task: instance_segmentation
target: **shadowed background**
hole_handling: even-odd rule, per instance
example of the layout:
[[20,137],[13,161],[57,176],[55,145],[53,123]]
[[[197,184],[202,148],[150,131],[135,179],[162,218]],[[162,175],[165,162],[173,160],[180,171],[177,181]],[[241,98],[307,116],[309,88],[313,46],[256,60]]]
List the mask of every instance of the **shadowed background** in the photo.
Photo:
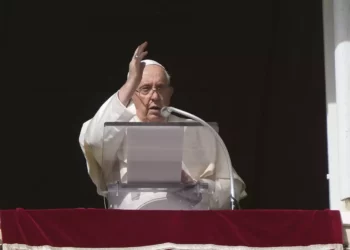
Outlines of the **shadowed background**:
[[2,122],[7,127],[3,131],[3,164],[0,170],[0,209],[19,207],[34,208],[103,207],[103,203],[88,176],[84,158],[78,143],[79,132],[83,122],[91,118],[104,101],[119,89],[125,81],[129,62],[137,46],[144,41],[149,41],[149,58],[159,61],[169,70],[175,90],[172,106],[189,111],[208,121],[219,122],[221,136],[227,145],[236,169],[247,185],[248,198],[242,203],[245,208],[323,209],[328,207],[328,197],[324,71],[321,1],[279,1],[269,0],[252,2],[183,2],[158,1],[150,2],[115,2],[103,1],[92,3],[15,2],[7,1],[4,5],[3,39],[1,51],[6,59],[3,84],[10,88],[2,92],[5,102]]

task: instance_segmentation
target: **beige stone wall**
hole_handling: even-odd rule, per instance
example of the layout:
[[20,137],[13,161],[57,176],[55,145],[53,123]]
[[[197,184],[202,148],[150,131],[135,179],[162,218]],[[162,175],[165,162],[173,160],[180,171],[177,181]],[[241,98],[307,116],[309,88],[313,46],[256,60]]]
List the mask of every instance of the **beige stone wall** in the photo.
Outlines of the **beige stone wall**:
[[[349,247],[346,249],[350,249],[349,245],[350,239],[350,224],[346,224],[348,225],[344,225],[344,243]],[[343,212],[350,213],[350,198],[343,200],[342,203],[343,206],[342,209]]]
[[350,198],[346,199],[343,201],[344,208],[344,211],[350,211]]
[[343,236],[344,240],[344,245],[348,247],[349,249],[350,245],[349,247],[350,233],[350,226],[345,226],[344,228],[344,232]]

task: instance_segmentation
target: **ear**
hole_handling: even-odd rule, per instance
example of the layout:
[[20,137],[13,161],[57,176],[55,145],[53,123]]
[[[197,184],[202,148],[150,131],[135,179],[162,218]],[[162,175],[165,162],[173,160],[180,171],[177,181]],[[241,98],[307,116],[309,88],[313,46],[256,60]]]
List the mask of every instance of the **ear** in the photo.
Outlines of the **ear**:
[[142,100],[138,94],[134,93],[132,97],[131,98],[132,101],[136,108],[137,109],[142,109],[146,108],[146,105],[145,105],[143,100]]
[[131,103],[131,100],[134,104],[135,102],[135,93],[134,93],[131,98],[130,101]]
[[134,93],[131,98],[132,102],[135,104],[136,104],[140,102],[140,97],[135,93]]

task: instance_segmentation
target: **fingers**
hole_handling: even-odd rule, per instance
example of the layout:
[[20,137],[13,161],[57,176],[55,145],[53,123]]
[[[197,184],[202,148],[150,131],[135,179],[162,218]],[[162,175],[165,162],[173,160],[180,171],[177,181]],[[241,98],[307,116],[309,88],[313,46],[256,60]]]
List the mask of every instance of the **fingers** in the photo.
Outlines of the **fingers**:
[[134,60],[141,61],[145,58],[148,53],[148,51],[145,51],[140,54],[134,56],[133,59]]
[[135,51],[134,55],[130,62],[129,63],[129,74],[138,79],[141,79],[142,73],[145,66],[141,61],[145,58],[148,53],[147,51],[144,51],[148,43],[146,42],[142,43],[144,44],[139,45]]
[[144,43],[143,42],[140,46],[139,45],[140,49],[139,53],[142,53],[145,49],[147,47],[148,43],[146,40]]
[[136,56],[141,57],[141,54],[145,52],[146,51],[144,51],[146,47],[148,44],[147,40],[146,42],[145,42],[138,46],[134,53],[134,59]]
[[148,53],[148,51],[145,51],[143,52],[139,55],[137,59],[142,60],[145,58]]

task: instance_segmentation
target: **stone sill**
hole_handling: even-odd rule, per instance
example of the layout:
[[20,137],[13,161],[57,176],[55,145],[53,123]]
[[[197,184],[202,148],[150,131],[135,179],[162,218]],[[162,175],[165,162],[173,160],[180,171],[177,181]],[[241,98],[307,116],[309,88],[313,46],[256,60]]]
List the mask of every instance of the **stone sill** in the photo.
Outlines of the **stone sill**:
[[344,245],[348,247],[348,248],[345,249],[350,249],[349,245],[350,239],[350,211],[348,212],[341,212],[341,214],[343,225],[344,235]]

